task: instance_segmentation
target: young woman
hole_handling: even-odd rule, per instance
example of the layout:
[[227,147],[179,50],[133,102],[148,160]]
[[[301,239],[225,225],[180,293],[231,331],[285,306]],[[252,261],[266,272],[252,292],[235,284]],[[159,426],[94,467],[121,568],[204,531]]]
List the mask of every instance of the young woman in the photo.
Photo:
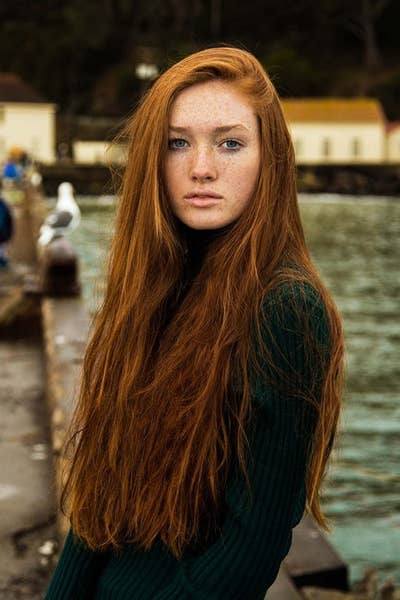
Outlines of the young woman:
[[46,596],[47,600],[95,598],[105,600],[261,599],[272,584],[291,545],[292,530],[307,509],[324,529],[330,529],[319,504],[319,492],[337,429],[343,385],[343,336],[340,316],[307,251],[297,200],[294,151],[277,94],[261,65],[251,53],[232,47],[217,47],[192,54],[162,74],[142,100],[126,127],[129,146],[108,268],[104,301],[95,319],[83,366],[81,387],[68,447],[73,449],[62,501],[64,511],[67,502],[71,527]]

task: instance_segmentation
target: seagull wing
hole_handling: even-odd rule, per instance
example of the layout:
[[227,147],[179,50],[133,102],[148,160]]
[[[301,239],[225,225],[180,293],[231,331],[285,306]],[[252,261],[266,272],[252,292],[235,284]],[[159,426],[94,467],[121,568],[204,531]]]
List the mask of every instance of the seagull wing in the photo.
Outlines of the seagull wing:
[[46,219],[44,224],[54,228],[67,228],[70,223],[72,219],[72,214],[68,211],[59,211],[51,213]]

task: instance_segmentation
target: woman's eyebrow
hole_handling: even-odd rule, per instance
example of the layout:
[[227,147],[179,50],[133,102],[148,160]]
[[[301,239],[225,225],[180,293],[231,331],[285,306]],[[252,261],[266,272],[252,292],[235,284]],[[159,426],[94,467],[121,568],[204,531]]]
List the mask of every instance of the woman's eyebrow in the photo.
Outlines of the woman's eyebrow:
[[[238,128],[245,129],[243,130],[249,131],[248,128],[241,124],[235,124],[233,125],[229,125],[216,127],[212,131],[216,133],[225,133],[233,129]],[[183,127],[171,125],[170,124],[169,129],[181,133],[188,133],[192,130],[191,129],[190,127]]]

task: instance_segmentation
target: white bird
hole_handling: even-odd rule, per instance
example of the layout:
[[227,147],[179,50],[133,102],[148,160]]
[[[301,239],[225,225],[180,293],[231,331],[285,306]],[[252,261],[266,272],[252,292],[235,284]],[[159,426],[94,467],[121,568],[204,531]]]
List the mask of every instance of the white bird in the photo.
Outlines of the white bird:
[[64,234],[72,231],[78,227],[81,219],[81,215],[79,207],[75,200],[73,186],[68,182],[63,182],[58,187],[58,198],[55,208],[46,218],[40,228],[40,234],[38,240],[39,246],[44,246],[50,243],[55,238],[64,236]]

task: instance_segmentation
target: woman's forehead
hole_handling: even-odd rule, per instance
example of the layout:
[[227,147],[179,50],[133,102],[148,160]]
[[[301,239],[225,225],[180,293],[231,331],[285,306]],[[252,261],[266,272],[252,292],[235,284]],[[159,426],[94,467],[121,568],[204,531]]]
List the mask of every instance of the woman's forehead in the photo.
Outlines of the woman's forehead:
[[194,127],[202,126],[206,128],[218,129],[236,127],[252,129],[256,123],[256,118],[253,106],[249,99],[232,83],[217,80],[199,83],[184,89],[177,96],[172,105],[169,118],[169,126],[177,131],[182,130],[188,131]]

